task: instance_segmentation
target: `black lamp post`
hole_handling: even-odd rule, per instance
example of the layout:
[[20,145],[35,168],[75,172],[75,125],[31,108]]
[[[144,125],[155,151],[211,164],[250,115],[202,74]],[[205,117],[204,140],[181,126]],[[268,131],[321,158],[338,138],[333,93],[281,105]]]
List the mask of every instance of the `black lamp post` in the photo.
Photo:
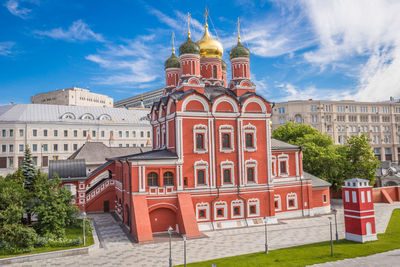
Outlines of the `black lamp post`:
[[168,227],[169,241],[169,267],[172,267],[172,257],[171,242],[171,237],[173,228],[170,226]]
[[267,228],[267,219],[268,218],[264,217],[264,222],[265,238],[265,254],[268,254],[268,243]]
[[331,253],[332,258],[333,256],[333,245],[332,230],[332,217],[329,217],[330,227],[330,237]]
[[336,237],[335,235],[336,239],[336,243],[338,240],[338,235],[337,220],[337,209],[334,208],[332,211],[333,211],[335,218],[335,225]]

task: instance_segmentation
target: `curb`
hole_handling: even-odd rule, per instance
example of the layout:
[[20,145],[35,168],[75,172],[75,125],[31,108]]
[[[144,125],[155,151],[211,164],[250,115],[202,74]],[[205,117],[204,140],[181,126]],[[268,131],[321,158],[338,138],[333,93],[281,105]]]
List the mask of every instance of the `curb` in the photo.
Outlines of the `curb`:
[[96,229],[93,225],[93,222],[91,222],[93,229],[92,234],[94,241],[93,245],[87,247],[70,249],[56,251],[50,252],[40,253],[28,255],[18,256],[0,259],[0,266],[11,264],[28,262],[38,260],[49,259],[54,258],[71,256],[82,255],[88,254],[94,250],[99,249],[99,242]]

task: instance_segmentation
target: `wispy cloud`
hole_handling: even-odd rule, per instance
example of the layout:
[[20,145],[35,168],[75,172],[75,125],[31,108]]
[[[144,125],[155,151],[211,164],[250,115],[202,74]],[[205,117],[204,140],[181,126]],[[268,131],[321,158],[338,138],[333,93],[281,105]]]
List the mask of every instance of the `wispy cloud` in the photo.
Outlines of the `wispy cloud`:
[[15,45],[15,43],[13,42],[0,42],[0,55],[3,56],[7,56],[12,54],[12,49]]
[[107,45],[106,49],[100,51],[96,54],[87,55],[86,59],[97,64],[103,69],[104,73],[94,78],[95,82],[100,84],[124,86],[132,86],[136,88],[142,88],[148,86],[154,86],[154,83],[159,83],[163,74],[162,63],[168,55],[167,48],[163,46],[155,44],[155,40],[156,36],[154,34],[150,35],[140,36],[132,40],[127,40],[122,44]]
[[57,28],[45,31],[34,31],[34,34],[41,36],[45,36],[50,37],[54,39],[62,40],[70,42],[85,41],[93,41],[104,42],[104,39],[102,35],[93,31],[85,22],[81,20],[76,20],[78,21],[73,22],[71,26],[67,29]]
[[[23,8],[20,4],[21,1],[17,0],[9,0],[4,4],[10,13],[23,19],[24,19],[28,18],[32,10],[28,8],[24,7]],[[37,1],[32,1],[35,2]]]

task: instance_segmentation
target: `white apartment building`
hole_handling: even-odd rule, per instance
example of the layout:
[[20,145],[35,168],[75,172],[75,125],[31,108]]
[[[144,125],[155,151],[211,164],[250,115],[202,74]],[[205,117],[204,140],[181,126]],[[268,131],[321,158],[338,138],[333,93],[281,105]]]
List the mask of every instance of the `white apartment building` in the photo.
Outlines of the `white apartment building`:
[[392,99],[386,102],[358,102],[350,100],[335,101],[313,100],[305,100],[291,101],[275,104],[272,117],[273,129],[285,124],[288,121],[307,124],[332,137],[336,144],[344,144],[348,136],[366,134],[370,139],[376,156],[381,160],[400,161],[400,102]]
[[48,161],[52,159],[66,159],[88,141],[101,142],[110,147],[151,147],[152,133],[150,124],[147,117],[149,110],[140,109],[140,110],[116,108],[68,106],[31,104],[17,104],[13,105],[0,106],[0,175],[12,172],[22,164],[25,148],[29,145],[36,167],[48,168]]
[[87,89],[75,87],[70,88],[52,91],[35,95],[31,97],[31,104],[48,104],[57,105],[80,106],[85,106],[92,107],[96,106],[107,107],[113,107],[113,98],[108,96],[91,92]]

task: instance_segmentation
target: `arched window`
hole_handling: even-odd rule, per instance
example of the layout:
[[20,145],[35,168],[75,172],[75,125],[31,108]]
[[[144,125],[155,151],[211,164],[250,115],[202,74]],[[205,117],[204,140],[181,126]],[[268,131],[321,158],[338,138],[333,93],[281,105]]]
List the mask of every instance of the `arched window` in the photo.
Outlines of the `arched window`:
[[158,186],[158,174],[154,172],[150,172],[147,176],[147,185],[150,186]]
[[174,184],[174,180],[173,173],[171,172],[165,172],[163,176],[164,184],[164,185],[169,186],[173,186]]
[[215,78],[216,80],[217,76],[217,66],[214,65],[213,68],[213,78]]

